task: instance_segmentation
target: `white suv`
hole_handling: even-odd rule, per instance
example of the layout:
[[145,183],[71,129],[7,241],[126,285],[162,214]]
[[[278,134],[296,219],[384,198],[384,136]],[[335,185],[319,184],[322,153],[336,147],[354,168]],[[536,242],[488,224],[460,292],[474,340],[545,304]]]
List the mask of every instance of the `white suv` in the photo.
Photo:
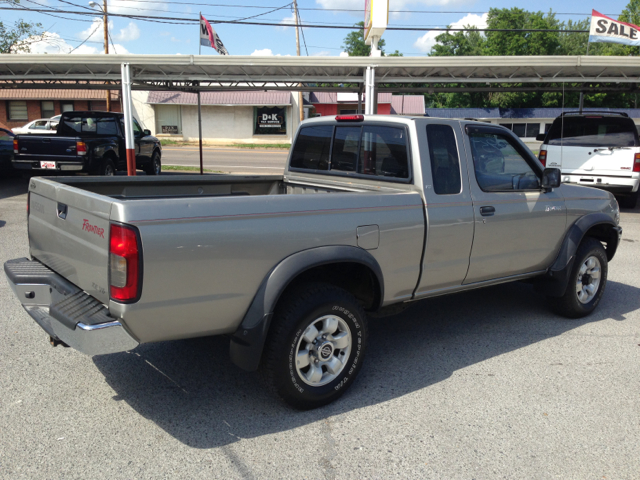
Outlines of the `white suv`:
[[603,112],[584,112],[566,112],[555,120],[546,135],[539,135],[537,140],[545,140],[540,149],[539,159],[546,167],[561,168],[563,183],[570,183],[600,188],[611,192],[617,196],[621,206],[627,208],[634,208],[638,199],[640,179],[640,145],[637,129],[633,121],[625,113]]

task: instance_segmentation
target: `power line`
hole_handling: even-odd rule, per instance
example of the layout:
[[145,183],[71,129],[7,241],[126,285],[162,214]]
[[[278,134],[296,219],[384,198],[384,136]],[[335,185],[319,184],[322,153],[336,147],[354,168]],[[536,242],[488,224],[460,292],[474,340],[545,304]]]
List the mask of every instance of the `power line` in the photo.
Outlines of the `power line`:
[[76,50],[84,44],[94,34],[98,29],[101,25],[102,24],[97,24],[96,27],[89,35],[84,41],[67,53],[71,53]]
[[302,23],[299,11],[296,7],[297,20],[296,18],[297,23],[301,25],[300,28],[300,30],[302,34],[303,42],[305,47],[306,55],[309,56],[308,50],[304,33],[304,29],[302,27]]
[[[543,33],[550,33],[554,32],[563,33],[588,33],[589,30],[540,29],[495,29],[483,28],[413,27],[386,27],[390,31],[441,31],[445,32],[466,31],[491,32]],[[191,24],[198,23],[200,19],[188,18],[180,18],[160,16],[136,15],[128,14],[108,13],[113,17],[121,17],[151,22],[186,25]],[[282,27],[283,23],[263,22],[251,22],[232,20],[211,20],[219,24],[228,24],[256,26],[277,26]],[[309,28],[344,29],[355,30],[359,27],[339,25],[305,24],[304,27]],[[44,13],[51,12],[51,10],[28,8],[0,7],[0,10],[17,11],[30,11],[40,13]],[[95,13],[72,11],[61,11],[61,13],[70,14],[95,16]],[[292,27],[300,27],[303,25],[297,24],[286,24],[283,26]]]

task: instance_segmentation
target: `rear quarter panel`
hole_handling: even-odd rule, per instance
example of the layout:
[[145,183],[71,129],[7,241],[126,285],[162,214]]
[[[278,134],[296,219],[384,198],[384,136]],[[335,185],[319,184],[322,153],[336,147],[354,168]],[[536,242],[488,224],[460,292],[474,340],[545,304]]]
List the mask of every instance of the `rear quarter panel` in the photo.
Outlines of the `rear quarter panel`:
[[357,245],[356,228],[363,225],[378,225],[380,229],[380,247],[369,251],[382,267],[385,283],[385,302],[410,297],[418,279],[424,231],[421,197],[418,193],[333,193],[327,194],[281,195],[254,197],[202,198],[124,202],[115,202],[112,219],[135,225],[140,230],[144,259],[144,280],[141,299],[135,304],[123,305],[110,302],[110,311],[125,319],[127,326],[141,342],[146,342],[234,332],[242,320],[259,286],[269,271],[287,256],[303,250],[326,245]]

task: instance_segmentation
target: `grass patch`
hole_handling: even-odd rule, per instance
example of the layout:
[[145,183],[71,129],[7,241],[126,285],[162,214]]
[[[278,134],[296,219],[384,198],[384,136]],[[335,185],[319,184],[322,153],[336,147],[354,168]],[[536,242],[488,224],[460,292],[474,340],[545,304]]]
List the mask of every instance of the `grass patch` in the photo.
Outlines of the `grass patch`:
[[240,144],[224,145],[228,146],[240,148],[259,149],[264,148],[290,149],[291,145],[290,143],[277,143],[273,144]]
[[[169,165],[162,165],[162,171],[187,171],[200,172],[200,167],[185,166]],[[209,173],[223,173],[225,172],[214,170],[204,168],[202,172]]]

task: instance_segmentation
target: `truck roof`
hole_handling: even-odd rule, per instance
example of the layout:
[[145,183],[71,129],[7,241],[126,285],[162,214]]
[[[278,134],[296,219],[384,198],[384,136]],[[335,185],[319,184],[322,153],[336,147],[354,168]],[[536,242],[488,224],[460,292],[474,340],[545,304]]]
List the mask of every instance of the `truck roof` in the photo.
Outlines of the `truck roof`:
[[68,111],[61,114],[64,116],[78,115],[83,116],[91,116],[95,117],[104,116],[123,116],[123,113],[117,112],[95,111]]

